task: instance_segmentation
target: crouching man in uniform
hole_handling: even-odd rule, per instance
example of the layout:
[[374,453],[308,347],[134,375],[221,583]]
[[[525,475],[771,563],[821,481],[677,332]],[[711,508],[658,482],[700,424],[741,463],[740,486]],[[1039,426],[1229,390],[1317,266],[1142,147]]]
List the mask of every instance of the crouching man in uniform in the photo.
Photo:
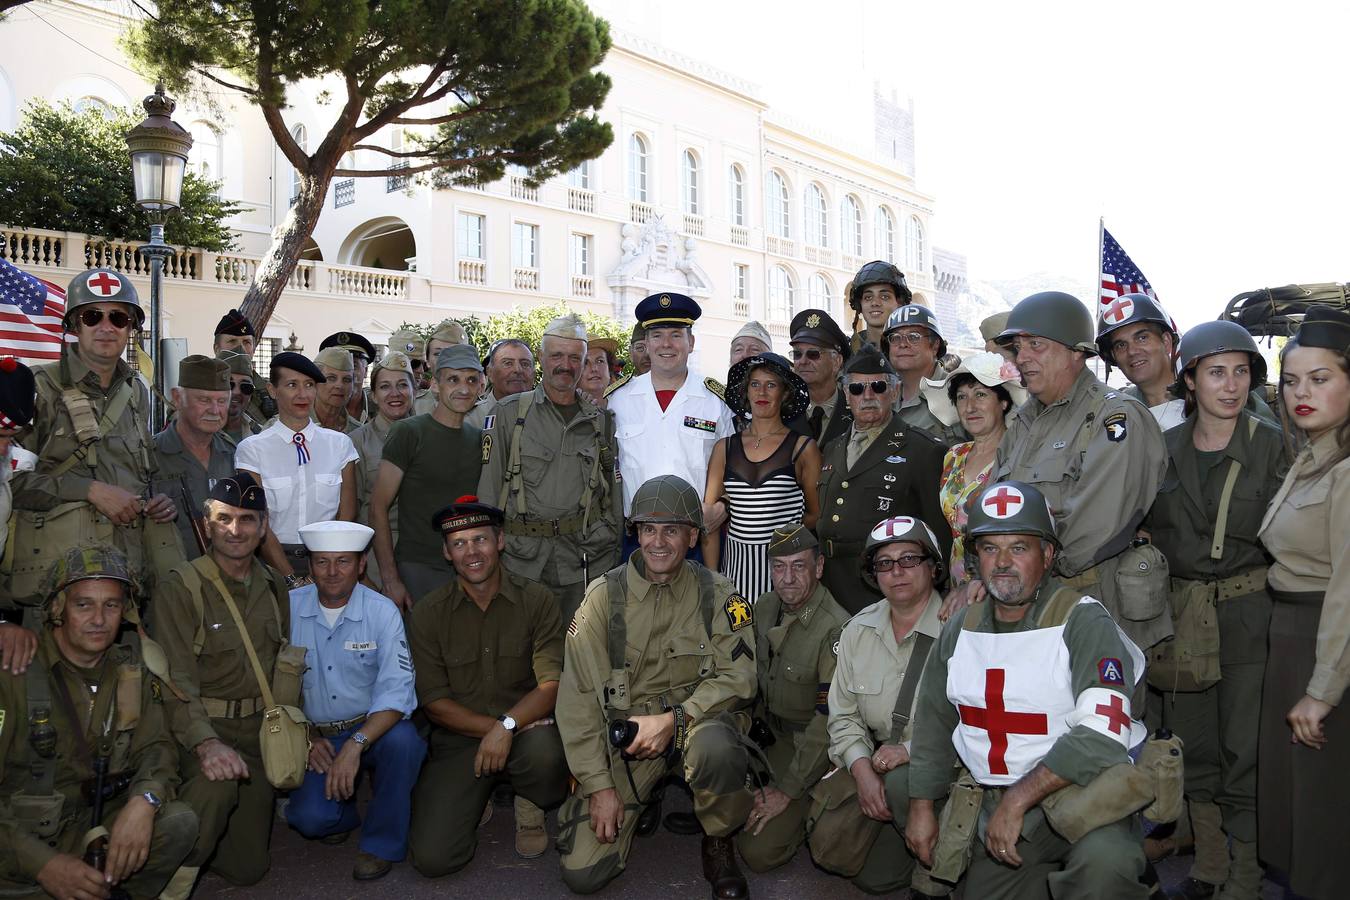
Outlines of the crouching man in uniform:
[[156,896],[190,850],[196,837],[197,817],[186,804],[170,800],[179,784],[176,747],[163,710],[166,668],[161,651],[132,635],[115,644],[123,621],[139,622],[126,558],[113,548],[72,549],[52,566],[36,658],[24,674],[0,673],[0,894],[4,896],[108,897],[114,888],[136,897]]
[[748,897],[748,886],[737,865],[731,836],[746,820],[754,800],[744,788],[750,756],[745,735],[750,716],[741,710],[756,692],[753,611],[731,582],[684,558],[701,537],[703,517],[700,493],[678,476],[666,475],[647,480],[633,495],[630,518],[636,527],[639,550],[629,561],[592,582],[569,630],[557,705],[559,726],[577,788],[559,812],[559,847],[564,882],[576,893],[594,893],[619,875],[626,866],[640,811],[661,779],[679,764],[693,793],[695,813],[704,829],[703,868],[717,898]]
[[982,793],[979,832],[984,848],[974,848],[965,895],[990,900],[1050,896],[1057,898],[1146,898],[1149,890],[1139,881],[1146,865],[1136,816],[1127,813],[1083,833],[1073,844],[1059,834],[1053,813],[1054,795],[1073,785],[1088,786],[1112,766],[1128,762],[1128,750],[1145,736],[1143,726],[1133,718],[1133,704],[1139,700],[1144,657],[1098,601],[1050,577],[1059,543],[1044,495],[1026,483],[1012,481],[989,485],[973,503],[967,526],[967,543],[973,547],[990,599],[949,620],[924,670],[916,713],[910,772],[910,808],[905,834],[908,845],[925,865],[932,864],[940,835],[933,804],[947,794],[957,757]]

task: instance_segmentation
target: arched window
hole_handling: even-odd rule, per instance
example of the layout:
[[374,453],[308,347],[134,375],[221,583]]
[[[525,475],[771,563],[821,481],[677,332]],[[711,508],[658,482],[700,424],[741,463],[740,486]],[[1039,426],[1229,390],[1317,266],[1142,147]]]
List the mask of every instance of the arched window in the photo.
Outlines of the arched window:
[[857,199],[851,195],[847,195],[841,205],[841,220],[840,224],[841,234],[841,248],[844,253],[860,257],[863,253],[863,216],[861,206]]
[[894,220],[889,210],[884,206],[879,206],[876,211],[874,219],[874,252],[877,257],[888,262],[895,260],[895,227]]
[[193,139],[193,144],[189,154],[189,170],[203,180],[220,181],[223,176],[223,157],[220,134],[212,123],[199,120],[191,123],[189,131]]
[[590,161],[584,161],[568,172],[568,183],[569,187],[585,190],[591,189],[591,168]]
[[745,227],[745,178],[744,173],[740,166],[733,164],[729,171],[729,215],[732,225]]
[[685,150],[682,155],[682,185],[683,207],[684,212],[691,215],[697,215],[701,213],[700,194],[700,171],[698,159],[692,150]]
[[647,141],[639,134],[635,133],[630,136],[628,147],[628,195],[630,200],[638,202],[647,202],[649,198],[649,151]]
[[785,267],[777,265],[770,268],[768,278],[767,306],[766,313],[771,322],[788,322],[792,316],[794,287],[791,276]]
[[[307,128],[302,124],[296,124],[291,130],[291,135],[301,151],[307,155]],[[293,204],[301,189],[300,170],[292,169],[290,184],[290,200]]]
[[783,238],[791,238],[790,213],[790,197],[785,179],[779,171],[771,171],[769,175],[768,194],[768,226],[772,235]]
[[829,310],[832,290],[828,279],[821,273],[814,273],[808,281],[806,303],[806,307]]
[[100,97],[88,95],[79,98],[72,105],[75,112],[83,114],[88,111],[93,110],[99,112],[106,118],[111,117],[112,113],[111,105],[107,101]]
[[922,223],[917,216],[911,215],[906,224],[906,251],[905,256],[907,269],[912,272],[919,272],[924,270],[924,231]]
[[812,183],[807,186],[805,197],[805,227],[806,243],[819,247],[828,247],[828,209],[824,193],[818,184]]

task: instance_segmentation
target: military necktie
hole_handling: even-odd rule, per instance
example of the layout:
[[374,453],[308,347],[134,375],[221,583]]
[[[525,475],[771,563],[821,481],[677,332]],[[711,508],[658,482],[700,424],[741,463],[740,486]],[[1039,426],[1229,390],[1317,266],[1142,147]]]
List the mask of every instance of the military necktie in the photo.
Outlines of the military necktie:
[[816,406],[813,410],[810,417],[810,426],[813,439],[819,443],[822,437],[825,411],[823,406]]
[[863,431],[855,431],[850,439],[847,449],[847,467],[851,470],[865,450],[868,440],[868,434]]

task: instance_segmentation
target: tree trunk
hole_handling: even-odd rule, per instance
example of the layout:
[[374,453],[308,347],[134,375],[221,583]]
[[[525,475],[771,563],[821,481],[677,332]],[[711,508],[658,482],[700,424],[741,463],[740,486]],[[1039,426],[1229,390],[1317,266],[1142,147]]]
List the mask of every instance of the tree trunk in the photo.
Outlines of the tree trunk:
[[[262,334],[297,264],[304,244],[311,236],[323,208],[333,166],[327,166],[325,175],[302,173],[300,180],[300,192],[282,223],[274,230],[271,244],[259,262],[252,281],[246,292],[240,311],[252,324],[258,335]],[[312,159],[312,168],[320,167]]]

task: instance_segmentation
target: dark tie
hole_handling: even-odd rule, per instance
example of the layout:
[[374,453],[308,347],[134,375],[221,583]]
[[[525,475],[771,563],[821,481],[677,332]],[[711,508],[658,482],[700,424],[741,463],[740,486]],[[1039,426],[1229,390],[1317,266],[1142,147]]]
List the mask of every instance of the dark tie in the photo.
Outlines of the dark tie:
[[823,406],[817,406],[812,412],[810,418],[810,423],[813,439],[818,442],[821,440],[825,411]]

